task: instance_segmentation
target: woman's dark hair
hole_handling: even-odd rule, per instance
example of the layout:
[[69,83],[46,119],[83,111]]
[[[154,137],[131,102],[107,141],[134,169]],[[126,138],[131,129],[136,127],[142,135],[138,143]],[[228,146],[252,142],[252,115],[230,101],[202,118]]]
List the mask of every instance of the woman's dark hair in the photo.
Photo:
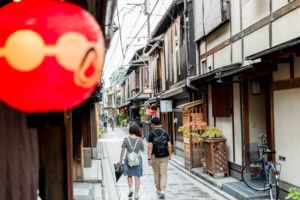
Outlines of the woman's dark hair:
[[162,124],[161,123],[160,119],[157,117],[155,117],[151,119],[151,123],[157,126],[158,125]]
[[136,135],[137,137],[141,137],[141,134],[139,126],[134,124],[135,125],[131,125],[129,129],[129,133],[132,134]]

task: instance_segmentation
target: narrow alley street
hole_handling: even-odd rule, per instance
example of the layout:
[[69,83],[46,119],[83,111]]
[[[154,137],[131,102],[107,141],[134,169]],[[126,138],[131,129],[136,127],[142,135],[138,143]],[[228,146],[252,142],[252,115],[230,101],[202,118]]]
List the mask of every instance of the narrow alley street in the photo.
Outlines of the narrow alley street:
[[[106,192],[106,196],[104,199],[114,200],[121,199],[127,199],[128,189],[127,181],[126,177],[122,176],[116,185],[113,177],[114,173],[113,164],[118,162],[120,154],[121,146],[124,137],[128,136],[128,129],[124,128],[116,128],[113,132],[110,128],[101,138],[100,143],[102,147],[103,157],[103,185]],[[204,200],[210,200],[214,199],[219,200],[228,199],[221,195],[219,190],[215,188],[211,189],[201,183],[174,166],[171,162],[168,167],[168,180],[166,192],[166,199],[187,200],[191,199]],[[139,194],[141,200],[159,199],[156,195],[156,191],[154,183],[153,174],[152,168],[146,162],[147,158],[147,154],[142,152],[143,162],[143,176],[141,179],[141,185]]]

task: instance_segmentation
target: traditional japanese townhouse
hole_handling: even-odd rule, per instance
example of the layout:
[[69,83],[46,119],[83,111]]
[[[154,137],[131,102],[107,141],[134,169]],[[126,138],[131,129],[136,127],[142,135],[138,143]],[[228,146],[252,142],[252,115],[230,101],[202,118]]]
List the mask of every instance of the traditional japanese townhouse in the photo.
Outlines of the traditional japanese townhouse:
[[300,16],[300,1],[278,1],[274,0],[262,1],[238,1],[200,0],[193,1],[194,9],[198,11],[194,13],[195,33],[195,39],[197,50],[197,76],[191,80],[192,84],[202,90],[206,96],[208,115],[208,123],[216,126],[222,130],[227,139],[230,169],[230,174],[236,178],[240,178],[242,168],[251,158],[248,153],[252,143],[257,142],[261,133],[267,134],[269,148],[277,150],[273,160],[282,164],[280,187],[284,190],[293,186],[300,187],[299,176],[296,166],[300,165],[297,153],[300,149],[298,144],[300,140],[299,133],[299,128],[296,121],[299,117],[300,108],[297,102],[300,94],[299,85],[299,43],[300,29],[298,20]]
[[[149,44],[145,49],[145,51],[149,56],[150,87],[152,88],[152,93],[151,97],[148,101],[148,103],[158,106],[166,103],[170,105],[168,110],[156,109],[160,114],[163,127],[170,134],[174,148],[175,153],[180,156],[184,156],[183,134],[177,131],[182,124],[182,108],[176,107],[178,106],[192,101],[197,98],[194,94],[193,96],[194,91],[187,82],[187,77],[196,74],[195,67],[195,54],[193,39],[194,41],[193,23],[189,23],[188,18],[193,22],[193,18],[188,16],[193,16],[192,11],[192,5],[190,1],[186,4],[182,1],[179,0],[172,3],[154,30],[151,34],[152,39]],[[190,42],[193,46],[191,47]]]
[[[95,108],[94,103],[98,95],[96,93],[81,106],[72,110],[67,110],[63,112],[47,113],[27,114],[14,109],[0,101],[0,177],[1,181],[0,188],[0,199],[19,200],[32,200],[37,199],[37,192],[39,189],[40,197],[44,200],[73,200],[73,177],[77,178],[82,177],[82,165],[83,161],[82,152],[83,147],[93,148],[97,143],[94,136],[93,121],[96,117],[94,114]],[[94,15],[97,21],[103,29],[104,37],[107,37],[106,43],[108,46],[112,27],[112,15],[116,1],[105,0],[101,1],[85,1],[69,0],[84,8]],[[1,0],[0,7],[8,3],[13,2],[12,0]],[[14,16],[13,12],[10,16]]]
[[[129,94],[129,89],[128,76],[125,76],[125,73],[123,77],[121,77],[121,81],[120,81],[119,85],[121,89],[121,93],[120,94],[121,98],[121,102],[119,106],[118,107],[118,113],[119,115],[122,111],[123,112],[122,116],[122,120],[128,119],[129,113],[128,115],[129,107],[131,102],[129,100],[128,102]],[[121,126],[121,121],[120,124]]]
[[126,73],[126,74],[129,78],[129,93],[130,97],[127,100],[133,102],[130,104],[132,104],[129,109],[129,121],[132,122],[137,118],[135,117],[140,117],[140,115],[141,107],[145,107],[144,101],[145,102],[151,96],[147,93],[145,93],[144,88],[147,89],[149,84],[148,75],[148,56],[142,53],[144,48],[139,48],[134,54],[129,64],[129,67]]

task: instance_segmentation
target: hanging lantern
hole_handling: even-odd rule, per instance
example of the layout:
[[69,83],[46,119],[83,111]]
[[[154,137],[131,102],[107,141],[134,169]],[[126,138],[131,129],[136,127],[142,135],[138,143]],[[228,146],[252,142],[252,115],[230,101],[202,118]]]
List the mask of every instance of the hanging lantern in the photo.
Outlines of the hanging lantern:
[[78,6],[70,3],[52,0],[42,0],[38,1],[30,0],[21,0],[23,1],[10,3],[0,9],[0,100],[15,108],[29,113],[42,112],[62,111],[78,105],[85,101],[89,97],[96,87],[99,80],[100,74],[104,61],[105,51],[103,35],[99,26],[92,16],[86,11]]

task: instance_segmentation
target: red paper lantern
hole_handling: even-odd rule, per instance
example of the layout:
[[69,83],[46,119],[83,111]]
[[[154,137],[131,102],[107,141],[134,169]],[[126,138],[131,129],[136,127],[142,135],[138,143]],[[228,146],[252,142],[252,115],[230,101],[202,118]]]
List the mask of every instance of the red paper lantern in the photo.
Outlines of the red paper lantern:
[[100,28],[95,20],[88,12],[76,5],[65,2],[49,0],[38,1],[28,0],[23,0],[20,2],[13,2],[4,6],[0,10],[0,99],[12,107],[29,113],[38,112],[43,112],[60,111],[74,107],[85,101],[96,88],[104,61],[105,51],[103,35]]

